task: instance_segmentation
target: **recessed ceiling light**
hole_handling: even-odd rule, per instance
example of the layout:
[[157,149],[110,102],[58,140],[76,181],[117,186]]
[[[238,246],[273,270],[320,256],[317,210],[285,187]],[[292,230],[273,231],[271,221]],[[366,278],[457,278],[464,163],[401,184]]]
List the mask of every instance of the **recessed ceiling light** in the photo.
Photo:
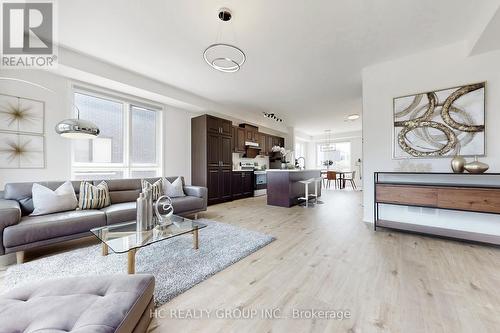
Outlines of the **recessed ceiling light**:
[[350,120],[352,120],[350,121],[356,120],[360,118],[360,115],[358,114],[352,114],[346,117],[348,118],[345,119]]

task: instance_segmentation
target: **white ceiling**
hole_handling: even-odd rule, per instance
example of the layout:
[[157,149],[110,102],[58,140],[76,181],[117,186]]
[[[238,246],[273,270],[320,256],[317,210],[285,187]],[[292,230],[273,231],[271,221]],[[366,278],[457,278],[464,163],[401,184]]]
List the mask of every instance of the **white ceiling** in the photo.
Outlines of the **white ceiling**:
[[[104,60],[188,91],[241,112],[276,112],[288,125],[311,135],[323,133],[328,127],[336,132],[361,130],[361,121],[345,122],[344,117],[352,113],[361,113],[361,69],[368,65],[465,39],[485,24],[484,17],[500,5],[500,0],[484,0],[480,2],[467,0],[313,0],[275,0],[271,1],[255,0],[196,0],[73,0],[58,2],[60,43],[69,48]],[[233,20],[223,26],[223,41],[233,43],[246,52],[247,61],[239,72],[231,74],[217,72],[208,66],[202,58],[202,51],[216,40],[220,21],[216,17],[218,8],[228,6],[233,12]]]

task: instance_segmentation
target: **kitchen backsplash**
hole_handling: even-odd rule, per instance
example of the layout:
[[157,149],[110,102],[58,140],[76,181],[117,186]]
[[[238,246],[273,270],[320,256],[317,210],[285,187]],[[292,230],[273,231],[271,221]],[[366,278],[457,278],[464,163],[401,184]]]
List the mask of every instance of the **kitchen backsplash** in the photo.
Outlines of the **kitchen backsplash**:
[[243,154],[236,153],[232,153],[233,170],[237,170],[241,169],[239,163],[243,161],[246,162],[251,161],[258,164],[260,167],[265,166],[266,169],[269,168],[269,157],[265,156],[258,156],[255,158],[247,158],[240,156]]

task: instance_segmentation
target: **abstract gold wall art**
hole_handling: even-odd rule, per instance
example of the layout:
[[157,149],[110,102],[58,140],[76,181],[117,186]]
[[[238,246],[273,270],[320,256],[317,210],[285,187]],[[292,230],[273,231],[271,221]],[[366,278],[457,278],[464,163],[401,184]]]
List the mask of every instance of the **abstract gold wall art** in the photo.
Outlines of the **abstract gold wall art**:
[[30,133],[42,135],[44,132],[44,103],[40,101],[24,98],[0,94],[0,131],[11,131],[21,133]]
[[473,155],[480,156],[485,155],[485,82],[402,97],[394,98],[394,131],[393,158],[420,158],[447,157],[459,154],[465,156]]
[[44,118],[44,102],[15,96],[0,94],[0,168],[4,169],[33,168],[45,168]]
[[44,149],[44,136],[12,133],[0,132],[0,168],[45,168]]

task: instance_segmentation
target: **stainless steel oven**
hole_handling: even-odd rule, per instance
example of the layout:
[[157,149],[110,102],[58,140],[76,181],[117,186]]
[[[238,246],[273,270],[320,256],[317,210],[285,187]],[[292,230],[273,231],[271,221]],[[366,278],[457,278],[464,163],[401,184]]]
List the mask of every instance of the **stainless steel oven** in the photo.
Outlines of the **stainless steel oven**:
[[255,181],[254,186],[254,196],[259,196],[266,195],[267,191],[267,176],[266,171],[254,171],[254,177]]

